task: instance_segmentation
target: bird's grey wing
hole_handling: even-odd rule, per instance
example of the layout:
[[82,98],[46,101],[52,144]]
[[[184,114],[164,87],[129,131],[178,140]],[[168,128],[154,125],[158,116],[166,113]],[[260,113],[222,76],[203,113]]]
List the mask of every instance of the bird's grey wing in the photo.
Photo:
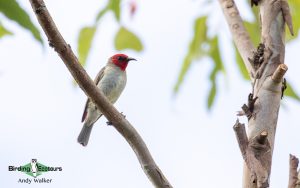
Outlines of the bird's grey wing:
[[[94,78],[94,83],[97,85],[102,78],[103,78],[105,67],[103,67],[97,75],[95,79]],[[85,105],[84,110],[82,117],[81,122],[85,122],[84,121],[86,118],[89,104],[91,100],[88,98]]]

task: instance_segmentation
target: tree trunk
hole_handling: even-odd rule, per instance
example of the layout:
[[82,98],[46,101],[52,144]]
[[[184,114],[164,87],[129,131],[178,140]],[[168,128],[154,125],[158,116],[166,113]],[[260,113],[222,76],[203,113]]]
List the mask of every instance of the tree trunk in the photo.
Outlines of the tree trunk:
[[[261,26],[261,43],[255,53],[249,43],[249,36],[243,25],[238,11],[233,0],[219,0],[228,23],[236,45],[243,58],[245,64],[251,77],[253,89],[248,98],[248,104],[242,107],[243,111],[242,113],[248,117],[248,130],[247,138],[244,138],[245,132],[242,127],[243,125],[237,122],[234,127],[242,154],[245,161],[243,177],[243,188],[257,188],[269,187],[269,183],[271,171],[272,155],[274,147],[275,137],[278,115],[283,88],[283,77],[288,67],[284,64],[285,46],[285,33],[284,28],[286,22],[289,27],[291,34],[293,34],[290,12],[286,0],[252,0],[251,4],[255,4],[259,6]],[[248,54],[253,52],[253,56]],[[248,53],[243,52],[248,50]]]

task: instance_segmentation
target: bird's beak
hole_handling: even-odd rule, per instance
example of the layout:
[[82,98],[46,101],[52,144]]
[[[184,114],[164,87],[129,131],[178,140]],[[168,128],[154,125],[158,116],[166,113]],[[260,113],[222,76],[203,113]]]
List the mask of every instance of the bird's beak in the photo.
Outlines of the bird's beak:
[[127,62],[132,61],[138,61],[134,58],[128,57],[127,60]]

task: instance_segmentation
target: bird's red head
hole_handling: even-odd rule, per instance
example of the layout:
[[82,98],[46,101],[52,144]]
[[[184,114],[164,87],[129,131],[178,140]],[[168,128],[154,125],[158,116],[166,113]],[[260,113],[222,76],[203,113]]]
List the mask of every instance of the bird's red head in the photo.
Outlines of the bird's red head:
[[136,61],[136,59],[128,57],[127,55],[123,54],[116,54],[114,55],[110,58],[112,63],[119,67],[122,71],[125,71],[129,61],[134,60]]

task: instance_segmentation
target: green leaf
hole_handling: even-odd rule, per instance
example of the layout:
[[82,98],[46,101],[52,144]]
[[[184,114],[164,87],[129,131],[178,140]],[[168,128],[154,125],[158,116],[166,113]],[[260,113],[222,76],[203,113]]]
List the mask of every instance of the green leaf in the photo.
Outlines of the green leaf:
[[83,66],[86,64],[86,60],[88,56],[91,47],[92,41],[93,39],[95,34],[96,28],[95,26],[90,26],[92,27],[83,27],[80,31],[78,39],[78,49],[79,61]]
[[115,18],[118,20],[116,21],[120,21],[120,0],[110,0],[109,5],[110,9],[114,12]]
[[260,41],[260,28],[258,22],[255,22],[253,23],[245,21],[244,24],[245,27],[249,34],[251,39],[254,43],[255,46],[259,46],[258,45]]
[[241,57],[236,47],[235,46],[236,61],[237,64],[240,72],[242,75],[244,79],[249,80],[250,80],[250,77],[247,70],[242,58]]
[[188,51],[184,59],[178,78],[175,84],[173,89],[174,93],[178,92],[180,87],[183,82],[185,76],[194,60],[201,57],[206,54],[206,52],[203,46],[205,45],[203,45],[207,40],[207,30],[206,21],[207,17],[206,16],[204,17],[200,17],[195,20],[194,27],[194,35],[190,43]]
[[291,85],[287,83],[287,87],[284,93],[284,95],[292,98],[298,101],[300,101],[300,98],[297,94],[293,89]]
[[43,43],[39,30],[37,29],[30,19],[29,15],[25,12],[25,10],[20,7],[18,3],[14,0],[0,0],[0,12],[1,12],[8,18],[18,23],[19,25],[28,30],[31,32],[35,39],[42,43]]
[[106,13],[107,13],[108,10],[110,10],[109,7],[106,7],[100,11],[97,15],[96,18],[97,23],[98,22],[102,16]]
[[216,81],[217,75],[220,71],[221,72],[225,73],[225,69],[223,65],[222,61],[218,44],[218,37],[216,36],[209,42],[210,46],[210,49],[209,54],[212,59],[214,63],[214,67],[211,73],[210,74],[210,81],[212,85],[209,94],[207,102],[207,105],[208,109],[211,109],[215,99],[217,89],[216,88]]
[[300,27],[300,23],[298,19],[300,16],[300,1],[298,0],[293,0],[288,2],[289,4],[290,9],[291,13],[292,20],[293,24],[294,32],[294,36],[291,36],[289,32],[285,32],[287,33],[287,39],[289,40],[296,39],[298,35]]
[[107,5],[97,14],[96,19],[97,23],[100,19],[100,18],[110,10],[113,12],[115,17],[118,22],[120,21],[120,13],[121,15],[120,4],[121,0],[109,0]]
[[200,17],[195,20],[194,29],[194,36],[190,44],[189,49],[189,53],[193,54],[196,58],[197,55],[198,57],[202,56],[205,52],[205,49],[204,49],[202,44],[206,41],[207,41],[207,29],[206,22],[207,18],[206,16],[204,17]]
[[[259,15],[259,6],[254,6],[249,8],[251,9],[253,14],[255,18],[255,22],[258,23],[260,21],[259,18],[260,20]],[[250,1],[248,1],[249,7],[250,5]]]
[[0,38],[1,38],[6,35],[13,35],[13,33],[5,28],[0,22]]
[[183,81],[186,74],[191,66],[193,61],[200,58],[204,56],[210,56],[214,65],[209,77],[211,84],[211,88],[208,95],[207,104],[208,109],[212,109],[211,108],[214,102],[217,91],[216,80],[218,72],[225,74],[225,70],[224,66],[222,62],[220,51],[218,43],[218,38],[216,35],[212,40],[207,37],[207,29],[206,23],[207,17],[200,17],[195,20],[194,29],[194,36],[190,44],[189,49],[186,55],[183,63],[176,83],[174,87],[174,93],[177,93]]
[[212,105],[213,105],[217,90],[215,80],[213,83],[212,81],[212,85],[211,88],[209,92],[207,103],[207,108],[210,109],[211,109]]
[[133,33],[124,27],[120,27],[120,28],[115,37],[115,48],[118,50],[131,49],[137,51],[141,51],[143,50],[143,46],[142,43],[138,37]]
[[210,49],[209,54],[212,58],[214,60],[215,66],[215,70],[216,72],[221,71],[223,71],[225,74],[225,69],[223,65],[221,57],[219,48],[218,43],[218,38],[216,35],[212,40],[211,39],[209,43],[210,45]]
[[190,67],[193,58],[191,54],[188,54],[185,58],[180,71],[177,81],[173,89],[174,93],[177,93],[182,83],[187,72]]

